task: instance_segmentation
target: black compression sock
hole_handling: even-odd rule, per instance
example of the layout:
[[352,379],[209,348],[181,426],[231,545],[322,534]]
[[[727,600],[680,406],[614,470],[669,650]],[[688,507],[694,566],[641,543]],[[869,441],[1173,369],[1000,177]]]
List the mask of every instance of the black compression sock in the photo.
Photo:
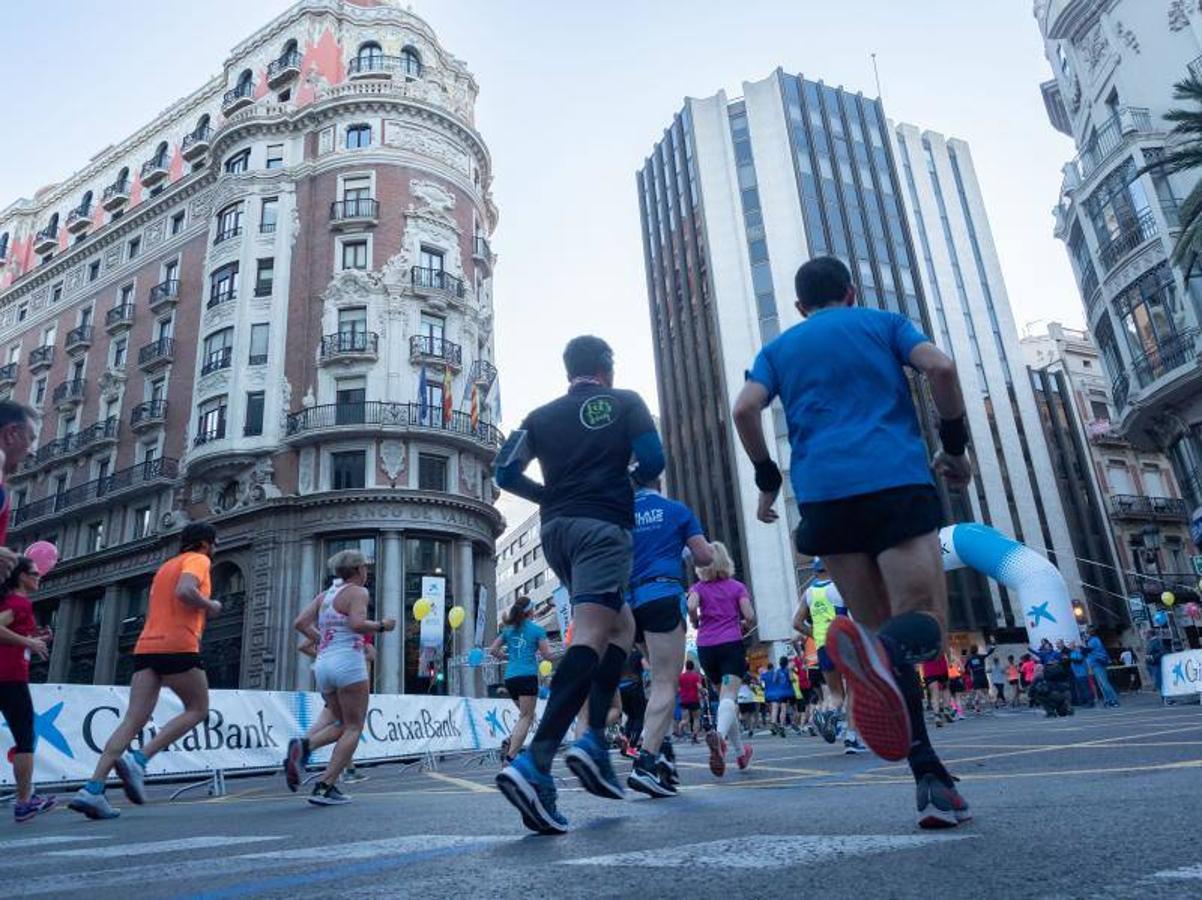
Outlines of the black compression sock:
[[627,653],[620,647],[612,643],[607,646],[605,654],[595,672],[589,698],[588,720],[590,729],[604,733],[606,726],[607,716],[620,680]]
[[950,775],[943,765],[930,742],[926,727],[923,706],[923,693],[916,669],[913,665],[894,666],[894,672],[905,701],[911,728],[911,745],[907,760],[917,781],[927,774],[932,774],[950,787],[953,783]]
[[558,667],[552,681],[549,699],[537,730],[531,742],[529,751],[536,767],[543,772],[549,771],[554,755],[588,694],[598,662],[598,657],[595,651],[584,645],[574,645],[568,649]]

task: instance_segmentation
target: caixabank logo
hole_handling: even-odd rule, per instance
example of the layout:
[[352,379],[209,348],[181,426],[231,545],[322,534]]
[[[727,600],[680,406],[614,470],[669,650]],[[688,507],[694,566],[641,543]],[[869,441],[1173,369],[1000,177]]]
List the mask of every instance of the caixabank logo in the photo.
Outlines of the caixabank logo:
[[[60,753],[68,758],[74,759],[74,753],[66,737],[58,725],[57,721],[65,706],[65,702],[60,701],[41,712],[35,711],[34,726],[35,736],[34,752],[43,740]],[[11,764],[15,748],[10,748],[7,755]]]
[[[189,752],[226,750],[247,750],[280,749],[281,745],[275,735],[277,725],[267,721],[262,710],[248,711],[248,719],[237,719],[212,706],[206,720],[167,747],[164,752],[179,751]],[[85,745],[96,754],[102,753],[105,742],[122,718],[122,712],[117,706],[99,705],[88,710],[82,720],[81,737]],[[158,730],[153,720],[137,734],[132,744],[140,748],[154,738]]]
[[1196,655],[1191,655],[1171,665],[1172,687],[1176,688],[1184,685],[1195,687],[1202,692],[1202,663]]

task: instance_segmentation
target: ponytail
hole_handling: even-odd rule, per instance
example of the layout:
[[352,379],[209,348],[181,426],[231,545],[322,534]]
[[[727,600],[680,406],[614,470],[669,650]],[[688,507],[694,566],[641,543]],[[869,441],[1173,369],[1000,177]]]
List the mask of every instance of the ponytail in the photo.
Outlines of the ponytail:
[[519,596],[510,607],[505,614],[503,624],[507,627],[511,628],[520,626],[530,614],[530,610],[531,602],[529,596]]

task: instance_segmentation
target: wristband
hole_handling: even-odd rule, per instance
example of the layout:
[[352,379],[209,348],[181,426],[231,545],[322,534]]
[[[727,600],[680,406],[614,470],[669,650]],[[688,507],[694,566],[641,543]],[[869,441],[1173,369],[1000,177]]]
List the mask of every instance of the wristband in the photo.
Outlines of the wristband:
[[952,456],[960,456],[964,454],[968,441],[968,434],[965,417],[962,415],[954,419],[941,419],[939,427],[940,441],[945,452]]
[[779,468],[771,458],[767,458],[761,461],[753,463],[755,471],[755,482],[758,489],[766,493],[774,493],[780,489],[783,480]]

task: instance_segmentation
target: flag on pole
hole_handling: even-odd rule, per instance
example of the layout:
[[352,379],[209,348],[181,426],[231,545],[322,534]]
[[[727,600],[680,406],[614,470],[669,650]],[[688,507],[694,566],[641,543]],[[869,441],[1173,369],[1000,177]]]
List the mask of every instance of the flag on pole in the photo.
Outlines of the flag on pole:
[[429,395],[426,365],[423,363],[420,372],[418,386],[419,400],[419,420],[420,424],[425,424],[429,413]]
[[502,413],[501,406],[501,397],[499,381],[499,373],[495,378],[491,388],[489,398],[492,424],[499,427],[501,420]]
[[479,422],[479,415],[478,392],[474,379],[471,390],[470,405],[470,419],[471,429],[474,433],[477,430]]
[[444,367],[443,387],[442,400],[442,421],[443,427],[450,427],[453,409],[453,381],[449,365]]

